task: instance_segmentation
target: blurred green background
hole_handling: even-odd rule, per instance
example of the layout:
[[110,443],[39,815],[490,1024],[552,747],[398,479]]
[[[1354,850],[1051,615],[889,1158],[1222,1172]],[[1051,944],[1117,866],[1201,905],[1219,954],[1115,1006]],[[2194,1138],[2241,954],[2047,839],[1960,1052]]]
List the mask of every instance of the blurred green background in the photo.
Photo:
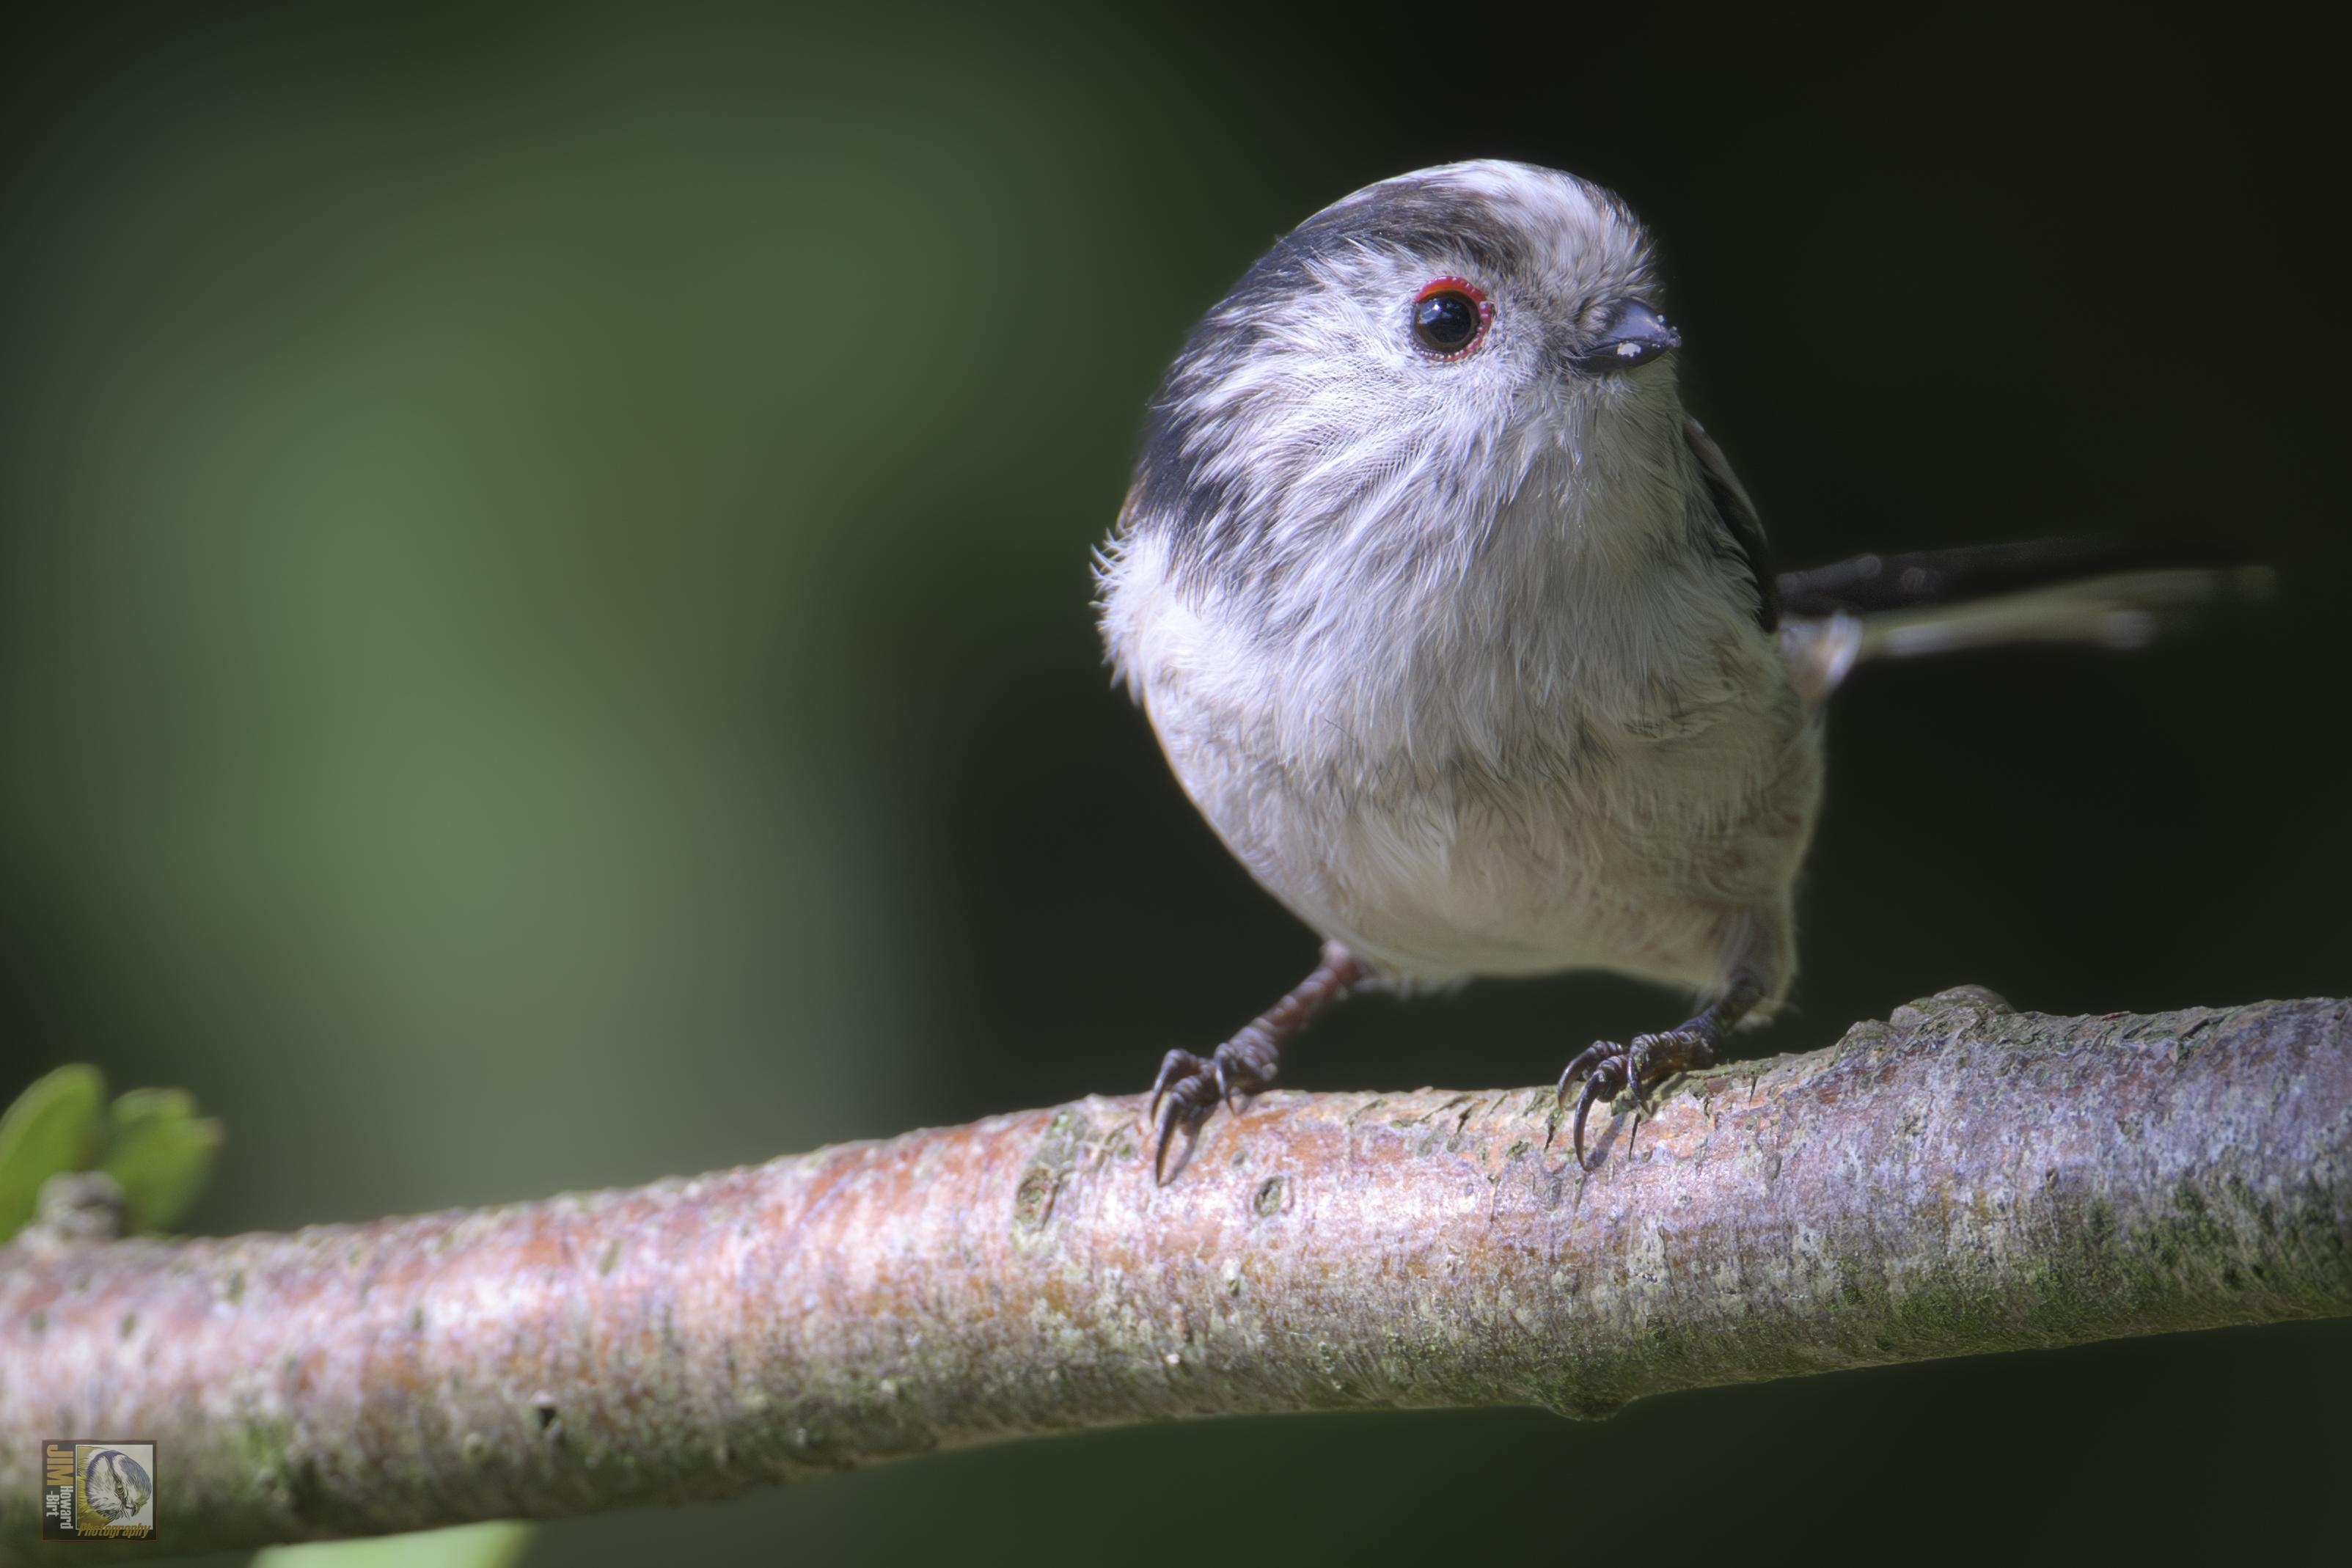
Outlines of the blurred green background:
[[[1314,942],[1223,857],[1098,663],[1086,559],[1118,505],[1145,397],[1190,323],[1280,230],[1359,184],[1427,163],[1493,153],[1572,168],[1622,190],[1663,237],[1691,395],[1764,506],[1783,560],[2074,531],[2206,531],[2276,563],[2282,595],[2139,657],[2028,651],[1864,672],[1836,714],[1831,805],[1808,880],[1801,1016],[1746,1049],[1796,1050],[1942,985],[1977,981],[2038,1010],[2148,1009],[2351,989],[2346,712],[2342,132],[2317,46],[2248,17],[2176,35],[1893,19],[1852,26],[1573,8],[1300,13],[1146,5],[1107,11],[549,9],[50,11],[12,21],[1,65],[0,1100],[59,1060],[194,1090],[229,1140],[193,1230],[278,1227],[626,1183],[1144,1083],[1169,1046],[1207,1047],[1304,973]],[[1517,1411],[1191,1425],[951,1455],[696,1510],[556,1523],[529,1561],[1230,1562],[1699,1549],[2262,1552],[2329,1539],[2351,1450],[2352,1324],[2186,1337],[1675,1396],[1593,1426]],[[1301,1087],[1535,1083],[1591,1037],[1658,1024],[1675,1004],[1625,984],[1577,978],[1342,1010],[1293,1058]]]

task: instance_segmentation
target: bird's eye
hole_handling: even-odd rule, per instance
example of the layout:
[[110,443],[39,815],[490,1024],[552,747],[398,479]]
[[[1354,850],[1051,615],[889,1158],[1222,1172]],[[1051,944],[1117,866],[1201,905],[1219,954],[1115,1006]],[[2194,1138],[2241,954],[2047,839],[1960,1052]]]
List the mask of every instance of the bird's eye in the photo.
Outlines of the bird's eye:
[[1412,304],[1411,321],[1413,339],[1423,353],[1445,361],[1465,357],[1480,344],[1492,320],[1493,308],[1483,292],[1468,281],[1453,276],[1432,280],[1420,290]]

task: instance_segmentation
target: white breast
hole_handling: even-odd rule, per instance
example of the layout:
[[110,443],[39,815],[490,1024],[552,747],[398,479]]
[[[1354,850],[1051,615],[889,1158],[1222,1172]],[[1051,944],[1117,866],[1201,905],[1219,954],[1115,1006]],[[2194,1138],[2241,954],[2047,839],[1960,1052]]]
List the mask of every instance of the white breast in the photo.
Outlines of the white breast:
[[1328,584],[1314,613],[1277,631],[1223,599],[1211,581],[1180,581],[1166,540],[1145,529],[1128,537],[1104,574],[1105,637],[1188,794],[1238,858],[1299,918],[1397,981],[1418,984],[1578,968],[1611,969],[1702,991],[1717,984],[1733,948],[1762,939],[1780,988],[1789,969],[1788,895],[1819,794],[1819,742],[1779,657],[1709,559],[1611,561],[1601,550],[1565,548],[1556,531],[1507,517],[1483,551],[1440,561],[1446,580],[1389,585],[1384,597]]

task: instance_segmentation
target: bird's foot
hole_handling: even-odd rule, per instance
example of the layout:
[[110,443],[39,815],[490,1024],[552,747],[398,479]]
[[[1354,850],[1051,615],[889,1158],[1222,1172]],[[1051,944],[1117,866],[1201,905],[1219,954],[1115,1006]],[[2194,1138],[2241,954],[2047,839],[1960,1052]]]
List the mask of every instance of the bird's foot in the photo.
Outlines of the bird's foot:
[[1186,1134],[1186,1160],[1201,1127],[1220,1102],[1238,1113],[1237,1100],[1272,1086],[1278,1055],[1247,1029],[1242,1035],[1219,1046],[1209,1058],[1184,1049],[1171,1049],[1164,1058],[1154,1086],[1150,1114],[1158,1130],[1154,1171],[1157,1183],[1164,1186],[1173,1174],[1167,1165],[1168,1152],[1180,1128]]
[[1635,1037],[1629,1045],[1608,1041],[1597,1041],[1570,1061],[1558,1082],[1553,1134],[1547,1134],[1547,1151],[1557,1128],[1557,1109],[1564,1107],[1570,1086],[1581,1078],[1584,1085],[1573,1112],[1572,1142],[1579,1168],[1590,1169],[1584,1152],[1584,1128],[1591,1105],[1630,1088],[1641,1110],[1645,1092],[1675,1074],[1714,1063],[1717,1032],[1698,1019],[1675,1029]]
[[1285,1044],[1325,1007],[1344,997],[1366,975],[1362,966],[1338,941],[1326,942],[1317,968],[1284,998],[1205,1058],[1184,1049],[1171,1050],[1165,1058],[1154,1086],[1150,1117],[1158,1126],[1154,1167],[1156,1182],[1164,1186],[1175,1173],[1167,1168],[1167,1152],[1179,1128],[1187,1132],[1186,1160],[1201,1126],[1221,1100],[1236,1110],[1235,1099],[1262,1091],[1276,1081]]

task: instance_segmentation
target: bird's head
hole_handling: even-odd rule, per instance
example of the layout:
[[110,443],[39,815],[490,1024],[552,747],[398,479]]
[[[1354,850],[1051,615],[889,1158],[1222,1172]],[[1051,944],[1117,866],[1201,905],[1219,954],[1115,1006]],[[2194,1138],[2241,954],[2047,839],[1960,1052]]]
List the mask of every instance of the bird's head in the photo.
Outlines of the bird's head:
[[[1153,404],[1125,531],[1159,534],[1171,566],[1195,582],[1266,600],[1288,596],[1343,560],[1360,587],[1377,591],[1457,570],[1479,552],[1512,503],[1534,500],[1545,528],[1595,530],[1640,526],[1649,510],[1666,508],[1679,461],[1681,416],[1670,352],[1681,342],[1666,320],[1646,234],[1612,194],[1572,175],[1506,162],[1439,166],[1367,186],[1308,218],[1265,255],[1196,327]],[[1654,490],[1660,509],[1626,504],[1629,494]]]

